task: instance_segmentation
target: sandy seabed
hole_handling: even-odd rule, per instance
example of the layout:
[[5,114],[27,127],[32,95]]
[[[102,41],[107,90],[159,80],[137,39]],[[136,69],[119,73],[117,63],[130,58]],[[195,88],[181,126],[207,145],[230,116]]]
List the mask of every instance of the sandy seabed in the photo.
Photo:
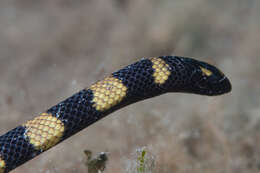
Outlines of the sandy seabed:
[[256,0],[247,1],[239,0],[232,0],[228,1],[192,0],[173,1],[169,0],[99,0],[76,1],[50,0],[39,1],[27,0],[12,0],[0,2],[0,121],[0,133],[4,133],[22,123],[83,88],[106,76],[112,72],[141,58],[162,55],[176,55],[192,57],[209,62],[219,67],[230,79],[233,85],[233,91],[226,95],[215,97],[207,97],[184,94],[168,94],[132,105],[118,111],[91,126],[12,172],[17,173],[59,173],[81,173],[86,172],[84,149],[89,149],[95,152],[108,151],[109,157],[106,172],[111,173],[118,173],[125,172],[127,162],[137,148],[146,146],[156,159],[156,173],[232,173],[256,173],[260,171],[260,66],[260,19],[260,1]]

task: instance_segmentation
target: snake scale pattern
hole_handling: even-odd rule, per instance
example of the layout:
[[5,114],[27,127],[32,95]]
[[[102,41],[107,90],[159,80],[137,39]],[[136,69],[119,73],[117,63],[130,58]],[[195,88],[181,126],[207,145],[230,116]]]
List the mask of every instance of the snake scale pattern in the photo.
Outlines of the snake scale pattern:
[[88,88],[82,90],[44,112],[32,119],[0,136],[0,173],[6,173],[14,169],[71,136],[109,114],[125,106],[136,102],[142,100],[156,96],[169,92],[180,92],[197,94],[210,96],[223,94],[231,91],[231,84],[227,77],[222,72],[212,65],[191,58],[172,56],[162,56],[160,57],[144,58],[113,73],[109,76],[95,83]]

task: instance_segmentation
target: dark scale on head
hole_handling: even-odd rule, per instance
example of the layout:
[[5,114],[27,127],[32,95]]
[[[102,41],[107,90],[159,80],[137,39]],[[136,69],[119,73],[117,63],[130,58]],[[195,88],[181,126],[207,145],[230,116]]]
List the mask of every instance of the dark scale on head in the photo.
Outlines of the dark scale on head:
[[[184,85],[183,84],[183,89],[178,87],[174,87],[174,92],[176,88],[181,89],[178,91],[182,92],[193,93],[203,95],[218,95],[226,93],[231,91],[231,84],[227,77],[218,69],[210,64],[193,59],[189,58],[179,57],[171,58],[173,57],[162,57],[167,63],[171,64],[174,60],[175,59],[180,62],[180,64],[176,66],[176,70],[176,71],[180,71],[180,75],[183,79],[182,81]],[[181,65],[181,70],[177,70]]]
[[165,84],[164,87],[167,92],[180,92],[193,93],[203,95],[218,95],[226,93],[231,90],[231,85],[229,81],[220,70],[213,66],[204,62],[198,61],[190,58],[180,57],[165,56],[159,58],[163,59],[171,68],[171,74],[168,80]]

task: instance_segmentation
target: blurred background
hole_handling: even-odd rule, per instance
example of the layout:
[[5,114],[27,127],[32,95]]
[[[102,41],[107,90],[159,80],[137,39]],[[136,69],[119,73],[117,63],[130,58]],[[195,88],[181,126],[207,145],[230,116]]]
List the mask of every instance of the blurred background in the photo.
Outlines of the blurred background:
[[0,1],[0,130],[1,134],[32,118],[48,108],[114,71],[137,60],[142,57],[165,55],[176,55],[192,57],[209,62],[220,68],[230,79],[233,85],[233,91],[226,95],[215,97],[207,97],[185,94],[168,94],[131,105],[112,114],[84,130],[12,172],[17,173],[24,173],[28,172],[41,173],[80,173],[87,172],[83,150],[87,149],[95,152],[110,152],[106,172],[111,173],[118,173],[125,172],[133,153],[137,148],[145,146],[153,154],[156,164],[156,173],[228,173],[232,172],[241,173],[255,173],[260,171],[260,60],[259,56],[260,52],[260,1],[256,0],[220,0],[216,1],[204,0],[160,0],[46,0],[42,1],[26,0]]

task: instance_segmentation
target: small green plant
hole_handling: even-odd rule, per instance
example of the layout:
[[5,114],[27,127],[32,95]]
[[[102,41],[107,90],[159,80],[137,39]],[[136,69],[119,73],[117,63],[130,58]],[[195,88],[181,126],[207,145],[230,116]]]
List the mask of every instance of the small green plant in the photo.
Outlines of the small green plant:
[[145,159],[146,153],[145,149],[143,149],[138,157],[138,159],[137,159],[139,163],[138,162],[137,168],[137,172],[140,173],[144,173],[145,171]]
[[132,154],[133,157],[128,160],[127,159],[126,172],[129,173],[155,173],[155,160],[153,155],[149,151],[146,147],[142,147],[142,148],[135,149],[137,150]]

